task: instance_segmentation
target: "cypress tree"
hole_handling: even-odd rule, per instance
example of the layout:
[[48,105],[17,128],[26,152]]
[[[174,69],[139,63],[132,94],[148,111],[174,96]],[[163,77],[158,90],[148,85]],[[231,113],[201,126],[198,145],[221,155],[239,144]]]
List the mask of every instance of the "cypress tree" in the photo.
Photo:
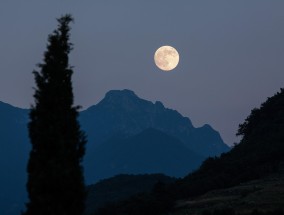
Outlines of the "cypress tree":
[[84,134],[81,130],[77,120],[79,107],[73,105],[73,96],[71,79],[73,71],[69,63],[68,55],[72,49],[72,45],[69,41],[70,33],[69,23],[73,21],[72,15],[65,15],[58,19],[58,27],[48,38],[47,50],[44,54],[44,62],[38,65],[40,71],[34,71],[36,85],[34,97],[36,102],[32,107],[30,114],[29,131],[29,135],[32,147],[28,164],[28,180],[27,187],[29,198],[25,215],[83,215],[85,196],[86,196],[84,182],[83,173],[81,164],[85,149],[86,138]]

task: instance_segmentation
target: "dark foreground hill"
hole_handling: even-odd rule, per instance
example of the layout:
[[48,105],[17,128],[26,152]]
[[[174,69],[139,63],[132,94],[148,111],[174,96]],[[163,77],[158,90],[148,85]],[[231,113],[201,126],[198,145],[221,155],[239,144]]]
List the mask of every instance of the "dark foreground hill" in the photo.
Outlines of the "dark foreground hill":
[[[238,215],[284,215],[284,173],[281,174],[272,174],[261,179],[253,180],[228,188],[212,190],[202,195],[192,198],[177,200],[174,205],[166,211],[166,210],[160,214],[169,215]],[[152,193],[150,196],[146,194],[142,195],[137,195],[123,202],[110,204],[106,208],[99,210],[99,213],[94,213],[95,210],[88,205],[88,208],[92,209],[93,213],[89,214],[113,214],[112,213],[114,207],[122,212],[122,205],[124,208],[124,214],[128,214],[129,206],[133,207],[135,204],[135,209],[132,208],[132,214],[139,214],[139,211],[145,212],[144,208],[141,209],[139,204],[146,202],[146,198],[151,199],[155,198]],[[150,204],[154,204],[154,207],[161,203],[158,201],[149,200]],[[114,202],[118,199],[108,198]],[[118,191],[114,189],[113,192]]]
[[[258,180],[259,182],[255,188],[256,190],[250,191],[251,187],[238,196],[238,203],[242,202],[241,199],[246,197],[251,192],[256,192],[258,188],[264,186],[263,184],[266,179],[274,175],[277,181],[271,188],[267,188],[267,192],[254,196],[253,201],[267,202],[260,209],[269,211],[278,209],[273,207],[281,206],[281,199],[280,202],[275,197],[283,198],[283,176],[282,178],[284,163],[284,88],[280,91],[263,103],[259,109],[254,109],[244,123],[239,126],[238,134],[242,136],[242,141],[229,152],[223,154],[219,157],[208,158],[201,166],[198,170],[159,191],[153,190],[152,194],[146,194],[135,197],[123,202],[110,205],[106,208],[100,210],[97,215],[105,215],[109,214],[114,215],[139,215],[146,214],[150,215],[169,214],[187,214],[187,212],[177,213],[180,208],[180,202],[189,207],[192,203],[196,204],[203,203],[203,209],[210,209],[210,205],[206,205],[205,201],[206,197],[210,196],[210,201],[206,202],[211,205],[213,201],[223,197],[219,195],[222,190],[239,190],[238,186],[243,183],[253,184],[249,181]],[[247,207],[237,207],[237,204],[231,205],[233,210],[241,213],[245,211],[250,213],[255,207],[252,207],[253,203],[244,202]],[[233,214],[232,210],[222,213],[217,211],[215,214]],[[268,200],[275,201],[275,206]],[[208,210],[208,214],[212,214]],[[151,207],[146,206],[151,204]]]
[[85,215],[94,214],[92,212],[110,202],[114,202],[124,200],[136,194],[144,192],[150,192],[157,183],[161,183],[168,184],[172,183],[177,179],[160,174],[154,174],[132,175],[122,175],[118,175],[114,177],[107,179],[102,180],[94,185],[87,186],[88,193],[88,197],[86,203],[86,208]]
[[253,211],[257,211],[261,212],[265,211],[270,212],[274,211],[273,215],[280,215],[280,213],[276,213],[275,210],[284,209],[284,174],[272,174],[272,175],[265,177],[261,179],[253,180],[228,188],[214,190],[192,199],[184,199],[177,202],[176,206],[175,211],[172,215],[201,214],[210,214],[209,212],[216,214],[218,210],[223,212],[218,214],[224,214],[225,210],[227,215],[233,215],[233,211],[237,212],[241,214],[252,213]]
[[189,175],[182,180],[178,193],[183,197],[190,197],[205,193],[206,191],[219,188],[226,188],[250,180],[261,178],[278,171],[281,167],[284,160],[284,89],[280,91],[263,103],[259,109],[253,109],[243,124],[239,125],[238,135],[242,136],[241,142],[229,152],[224,154],[219,158],[210,158],[205,161],[199,170]]

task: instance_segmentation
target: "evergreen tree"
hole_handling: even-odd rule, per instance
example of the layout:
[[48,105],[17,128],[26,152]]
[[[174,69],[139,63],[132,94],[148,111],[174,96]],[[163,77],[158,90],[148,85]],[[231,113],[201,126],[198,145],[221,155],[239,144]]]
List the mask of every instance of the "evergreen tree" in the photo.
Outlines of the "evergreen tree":
[[38,64],[40,71],[34,71],[36,86],[34,97],[36,102],[30,111],[29,134],[32,147],[28,164],[28,180],[27,187],[29,198],[25,215],[81,215],[84,209],[85,195],[86,197],[82,168],[81,164],[85,149],[86,138],[84,134],[81,130],[77,120],[79,107],[73,107],[73,96],[71,78],[73,71],[69,64],[68,55],[72,49],[72,45],[69,41],[70,33],[69,23],[73,21],[72,15],[65,15],[58,19],[58,28],[49,36],[48,41],[47,50],[44,55],[44,64]]

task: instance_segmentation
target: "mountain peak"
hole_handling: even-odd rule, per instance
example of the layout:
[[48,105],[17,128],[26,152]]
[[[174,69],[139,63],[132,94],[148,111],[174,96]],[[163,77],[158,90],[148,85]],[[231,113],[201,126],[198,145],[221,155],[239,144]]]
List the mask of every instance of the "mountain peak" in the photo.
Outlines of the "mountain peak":
[[164,109],[165,108],[162,102],[158,101],[155,102],[156,107],[158,107],[162,109]]
[[132,91],[128,89],[124,89],[122,90],[111,90],[106,93],[105,98],[106,99],[116,97],[133,97],[138,98],[138,96]]
[[122,90],[111,90],[106,93],[104,99],[98,104],[114,104],[112,103],[121,104],[122,102],[138,100],[140,99],[133,91],[126,89]]
[[152,102],[147,101],[138,97],[133,91],[126,89],[122,89],[124,90],[112,90],[108,91],[103,99],[99,102],[97,106],[106,108],[107,107],[111,109],[119,109],[121,108],[126,110],[137,109],[141,104],[150,103],[152,104]]

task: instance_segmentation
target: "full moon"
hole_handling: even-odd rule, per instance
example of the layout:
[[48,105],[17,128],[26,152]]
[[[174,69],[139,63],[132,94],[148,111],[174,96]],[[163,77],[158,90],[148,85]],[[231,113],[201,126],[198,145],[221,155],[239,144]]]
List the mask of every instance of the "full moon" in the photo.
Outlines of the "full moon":
[[155,63],[157,67],[164,71],[170,71],[174,69],[178,65],[179,61],[179,54],[176,49],[170,46],[162,46],[155,52],[154,59]]

